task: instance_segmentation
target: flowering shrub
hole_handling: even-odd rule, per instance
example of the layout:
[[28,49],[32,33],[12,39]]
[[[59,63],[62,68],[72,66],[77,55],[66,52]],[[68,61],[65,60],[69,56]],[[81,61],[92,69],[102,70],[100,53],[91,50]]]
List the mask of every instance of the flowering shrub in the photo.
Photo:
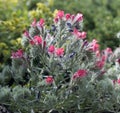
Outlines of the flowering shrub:
[[[111,66],[114,59],[118,59],[119,56],[114,56],[112,50],[108,48],[102,51],[99,50],[99,45],[97,40],[93,39],[93,41],[89,43],[86,39],[87,35],[86,31],[82,31],[83,25],[83,14],[79,13],[75,15],[71,14],[64,14],[64,11],[59,10],[54,19],[54,23],[49,27],[51,28],[46,28],[45,21],[42,19],[39,21],[34,20],[31,25],[30,29],[26,30],[24,34],[23,33],[22,44],[25,48],[24,50],[20,49],[12,53],[12,67],[7,66],[1,74],[0,79],[1,87],[0,92],[2,92],[0,95],[0,104],[6,105],[10,109],[15,112],[20,112],[25,113],[29,112],[34,113],[40,112],[41,113],[51,113],[55,112],[60,113],[96,113],[100,112],[101,113],[105,111],[115,112],[119,112],[119,104],[120,100],[119,93],[120,91],[119,80],[114,77],[110,76],[111,75],[109,67]],[[6,86],[7,83],[10,86]]]

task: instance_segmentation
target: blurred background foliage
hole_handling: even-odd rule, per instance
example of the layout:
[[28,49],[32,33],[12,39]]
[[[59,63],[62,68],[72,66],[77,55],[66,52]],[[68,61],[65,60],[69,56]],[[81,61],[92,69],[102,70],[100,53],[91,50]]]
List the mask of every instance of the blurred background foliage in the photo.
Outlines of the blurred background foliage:
[[94,38],[98,39],[98,40],[101,45],[101,49],[103,49],[107,47],[112,47],[110,48],[114,49],[119,46],[120,41],[116,38],[116,34],[120,31],[120,10],[119,12],[120,4],[120,0],[8,0],[0,0],[0,71],[4,65],[8,64],[10,63],[10,59],[11,51],[21,48],[20,39],[21,41],[21,35],[24,31],[24,30],[28,28],[32,20],[35,18],[39,21],[39,18],[44,18],[48,25],[52,22],[52,17],[53,19],[54,12],[57,8],[59,10],[63,10],[67,13],[75,13],[82,12],[84,15],[84,30],[87,31],[87,37],[90,41]]
[[[33,20],[35,17],[38,20],[43,17],[48,24],[51,22],[53,15],[53,14],[50,9],[46,4],[40,3],[39,4],[37,0],[36,2],[33,0],[34,1],[24,0],[0,0],[0,70],[2,70],[2,69],[6,64],[10,64],[11,60],[10,58],[11,52],[18,49],[18,48],[22,48],[21,44],[20,42],[22,33],[30,26],[30,24]],[[38,1],[40,2],[40,0]]]

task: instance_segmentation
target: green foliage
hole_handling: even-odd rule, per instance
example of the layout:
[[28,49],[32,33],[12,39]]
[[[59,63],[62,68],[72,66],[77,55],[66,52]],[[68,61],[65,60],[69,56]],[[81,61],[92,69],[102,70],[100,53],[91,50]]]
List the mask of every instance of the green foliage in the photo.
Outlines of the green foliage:
[[44,18],[47,23],[48,26],[52,21],[53,14],[52,13],[50,9],[51,8],[46,7],[48,6],[42,3],[37,3],[37,8],[36,9],[29,12],[29,14],[32,20],[35,18],[39,20],[40,18]]
[[6,87],[0,87],[0,103],[5,102],[3,101],[8,101],[8,100],[10,96],[10,88]]
[[48,5],[41,4],[43,3],[38,3],[37,6],[35,5],[36,8],[29,10],[28,9],[27,5],[29,1],[23,0],[15,0],[17,1],[12,0],[8,2],[7,0],[0,0],[0,34],[0,59],[0,72],[4,66],[4,65],[9,64],[10,64],[10,59],[9,59],[11,51],[16,49],[21,48],[21,44],[19,43],[20,41],[21,35],[24,31],[29,25],[31,21],[35,18],[38,20],[40,19],[38,18],[45,18],[46,16],[46,22],[50,23],[52,16],[53,16],[51,11],[50,10],[47,6]]

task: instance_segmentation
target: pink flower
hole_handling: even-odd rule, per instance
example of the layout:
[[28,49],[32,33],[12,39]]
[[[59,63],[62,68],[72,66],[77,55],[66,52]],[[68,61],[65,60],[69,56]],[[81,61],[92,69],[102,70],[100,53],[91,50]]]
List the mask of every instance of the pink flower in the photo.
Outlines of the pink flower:
[[45,80],[46,82],[46,84],[52,84],[54,80],[52,76],[47,76]]
[[61,19],[64,17],[64,11],[60,10],[57,12],[57,16],[60,20]]
[[111,56],[112,52],[111,48],[106,48],[103,52],[103,56],[101,57],[104,57],[104,60],[107,60],[110,54]]
[[103,67],[105,63],[106,62],[100,60],[96,62],[96,66],[100,69],[103,68]]
[[45,23],[44,19],[41,18],[38,24],[38,26],[43,27]]
[[94,52],[98,51],[99,49],[99,44],[98,44],[96,39],[93,39],[93,41],[89,43],[88,48],[90,50]]
[[75,18],[76,18],[76,21],[81,22],[79,21],[83,21],[83,14],[79,13],[78,13]]
[[81,34],[75,27],[73,30],[73,35],[75,35],[78,39],[78,37],[82,35]]
[[28,42],[32,45],[35,45],[35,42],[32,40],[31,40]]
[[79,35],[78,36],[79,31],[75,28],[73,30],[73,34],[78,37]]
[[106,48],[105,51],[106,52],[109,54],[113,53],[112,52],[112,49],[110,48]]
[[97,43],[92,46],[92,51],[94,52],[98,50],[99,50],[99,43],[98,45]]
[[71,17],[71,16],[68,12],[65,16],[66,20],[70,19]]
[[101,56],[100,51],[101,50],[97,50],[95,53],[97,58],[99,58]]
[[75,28],[74,27],[73,34],[74,35],[79,39],[83,39],[86,38],[86,32],[80,32]]
[[57,56],[63,56],[64,52],[64,48],[56,48],[55,53]]
[[34,19],[31,25],[33,27],[37,26],[36,25],[36,19]]
[[26,30],[25,29],[24,36],[26,36],[28,39],[29,36],[29,32]]
[[21,49],[16,52],[12,52],[12,54],[11,58],[22,58],[23,56],[23,50]]
[[58,17],[55,17],[54,19],[54,23],[58,23],[59,20]]
[[107,57],[104,55],[102,55],[101,58],[102,61],[106,61]]
[[83,69],[82,69],[78,70],[78,71],[74,73],[73,78],[73,79],[82,78],[86,76],[87,75],[87,71]]
[[48,52],[53,54],[55,52],[55,48],[54,45],[50,45],[48,49]]
[[120,58],[116,60],[120,65]]
[[72,22],[74,20],[75,16],[76,15],[71,15]]
[[73,24],[76,22],[80,22],[83,21],[83,14],[79,13],[74,17]]
[[81,37],[82,39],[86,38],[86,34],[88,33],[85,32],[81,32]]
[[38,36],[34,36],[34,39],[33,40],[36,45],[42,44],[42,37]]
[[119,80],[118,78],[117,83],[120,84],[120,79]]

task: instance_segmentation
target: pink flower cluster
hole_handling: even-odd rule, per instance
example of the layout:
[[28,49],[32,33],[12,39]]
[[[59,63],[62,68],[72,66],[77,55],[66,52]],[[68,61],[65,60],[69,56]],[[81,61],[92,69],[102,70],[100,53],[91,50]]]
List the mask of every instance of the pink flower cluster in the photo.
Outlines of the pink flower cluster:
[[110,54],[111,56],[112,52],[111,48],[107,48],[104,50],[103,51],[101,55],[100,50],[97,50],[96,53],[96,57],[97,61],[96,62],[96,66],[100,69],[102,69],[106,62]]
[[17,50],[16,52],[12,52],[12,54],[11,58],[15,58],[13,59],[18,58],[22,58],[24,54],[23,55],[23,50],[21,49]]
[[64,14],[64,11],[60,10],[57,12],[55,19],[54,17],[54,21],[56,24],[59,20],[63,19],[64,20],[70,20],[72,24],[76,23],[77,22],[82,22],[83,20],[83,14],[79,13],[76,15],[72,15],[68,13],[66,14]]
[[24,32],[24,37],[25,35],[28,39],[29,37],[29,33],[26,29]]
[[33,45],[38,45],[42,44],[42,37],[40,36],[34,36],[34,37],[31,41],[30,39],[30,44]]
[[86,76],[87,75],[87,71],[83,69],[79,69],[78,71],[74,73],[73,77],[73,81],[74,80],[78,78],[82,78]]
[[99,50],[99,44],[96,42],[99,42],[95,39],[93,39],[92,42],[90,42],[88,46],[88,50],[95,52]]
[[52,76],[47,76],[45,80],[46,84],[50,85],[51,84],[52,84],[54,80]]
[[45,23],[44,19],[41,18],[38,23],[37,23],[36,19],[34,19],[31,25],[33,27],[39,26],[37,27],[43,27]]
[[74,35],[79,39],[85,39],[86,38],[86,34],[88,33],[84,32],[80,32],[75,28],[74,27],[73,34]]
[[57,56],[63,56],[64,54],[64,48],[55,48],[55,46],[54,45],[50,45],[48,48],[48,53],[53,54],[55,54]]

